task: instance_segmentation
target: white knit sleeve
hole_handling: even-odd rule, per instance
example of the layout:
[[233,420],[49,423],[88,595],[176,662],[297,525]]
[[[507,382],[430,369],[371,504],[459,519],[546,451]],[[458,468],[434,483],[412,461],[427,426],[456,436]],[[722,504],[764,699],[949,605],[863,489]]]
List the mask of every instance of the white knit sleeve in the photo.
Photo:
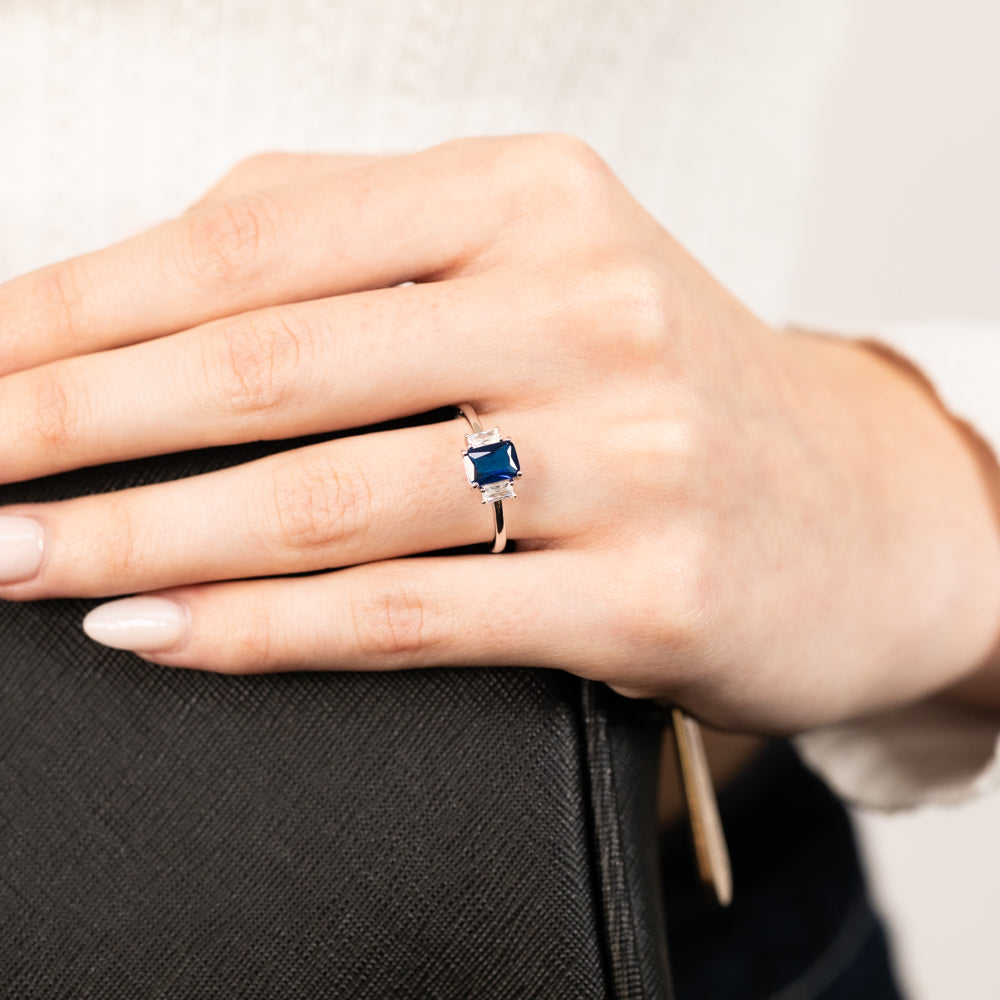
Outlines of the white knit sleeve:
[[798,753],[844,799],[856,805],[883,810],[898,810],[926,804],[952,804],[1000,787],[1000,721],[995,717],[936,701],[808,732],[795,738]]
[[[1000,717],[934,701],[802,734],[795,741],[801,757],[824,777],[841,796],[855,804],[883,810],[910,808],[918,805],[955,803],[1000,786]],[[937,391],[942,402],[955,417],[967,422],[993,451],[994,457],[1000,453],[1000,326],[932,323],[880,328],[876,338],[916,365]]]

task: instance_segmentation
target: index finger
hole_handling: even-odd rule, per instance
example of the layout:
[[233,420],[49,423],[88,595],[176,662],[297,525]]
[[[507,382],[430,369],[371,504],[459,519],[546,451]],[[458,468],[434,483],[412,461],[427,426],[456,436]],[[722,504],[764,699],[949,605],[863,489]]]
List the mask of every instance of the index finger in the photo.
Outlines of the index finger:
[[446,143],[420,153],[364,163],[333,175],[307,179],[265,192],[250,192],[205,206],[109,248],[46,267],[0,286],[0,375],[62,358],[152,339],[214,319],[258,308],[454,274],[486,245],[508,211],[504,199],[489,196],[493,139]]

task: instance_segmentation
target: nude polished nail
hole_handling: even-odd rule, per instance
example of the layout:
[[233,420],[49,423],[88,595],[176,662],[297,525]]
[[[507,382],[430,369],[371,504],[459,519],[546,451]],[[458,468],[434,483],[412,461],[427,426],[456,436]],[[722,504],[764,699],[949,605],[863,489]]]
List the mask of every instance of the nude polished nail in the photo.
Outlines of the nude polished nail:
[[30,579],[37,574],[41,566],[43,556],[44,532],[41,524],[34,519],[22,516],[2,515],[0,519],[0,583],[11,583]]
[[172,648],[182,641],[188,629],[188,616],[185,609],[175,601],[160,597],[140,596],[109,602],[94,609],[84,618],[83,627],[86,634],[95,641],[110,647],[138,652],[158,652]]

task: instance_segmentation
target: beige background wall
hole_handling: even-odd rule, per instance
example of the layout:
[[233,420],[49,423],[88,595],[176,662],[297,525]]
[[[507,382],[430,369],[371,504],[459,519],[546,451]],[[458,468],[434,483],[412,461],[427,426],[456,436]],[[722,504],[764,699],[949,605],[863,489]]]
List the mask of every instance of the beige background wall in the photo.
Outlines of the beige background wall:
[[[826,134],[816,166],[816,183],[824,198],[809,200],[808,239],[802,247],[795,293],[798,317],[877,328],[878,322],[953,318],[994,323],[1000,339],[1000,4],[993,0],[870,0],[829,100]],[[1000,795],[969,806],[893,817],[859,816],[880,899],[894,926],[897,949],[912,1000],[998,1000],[1000,990]],[[891,52],[884,51],[885,39],[896,39]]]

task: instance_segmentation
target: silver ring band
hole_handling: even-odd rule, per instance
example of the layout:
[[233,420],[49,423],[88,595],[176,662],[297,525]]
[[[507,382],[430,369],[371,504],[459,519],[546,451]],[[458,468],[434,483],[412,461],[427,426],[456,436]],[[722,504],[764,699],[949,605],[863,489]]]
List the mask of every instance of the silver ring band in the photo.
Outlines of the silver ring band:
[[511,481],[521,476],[520,466],[512,442],[508,439],[501,438],[498,427],[484,431],[474,408],[468,404],[460,404],[455,407],[468,424],[472,433],[465,436],[467,446],[463,454],[469,485],[481,492],[483,503],[489,503],[493,506],[494,522],[494,535],[491,552],[500,553],[506,548],[507,538],[502,499],[516,497]]

